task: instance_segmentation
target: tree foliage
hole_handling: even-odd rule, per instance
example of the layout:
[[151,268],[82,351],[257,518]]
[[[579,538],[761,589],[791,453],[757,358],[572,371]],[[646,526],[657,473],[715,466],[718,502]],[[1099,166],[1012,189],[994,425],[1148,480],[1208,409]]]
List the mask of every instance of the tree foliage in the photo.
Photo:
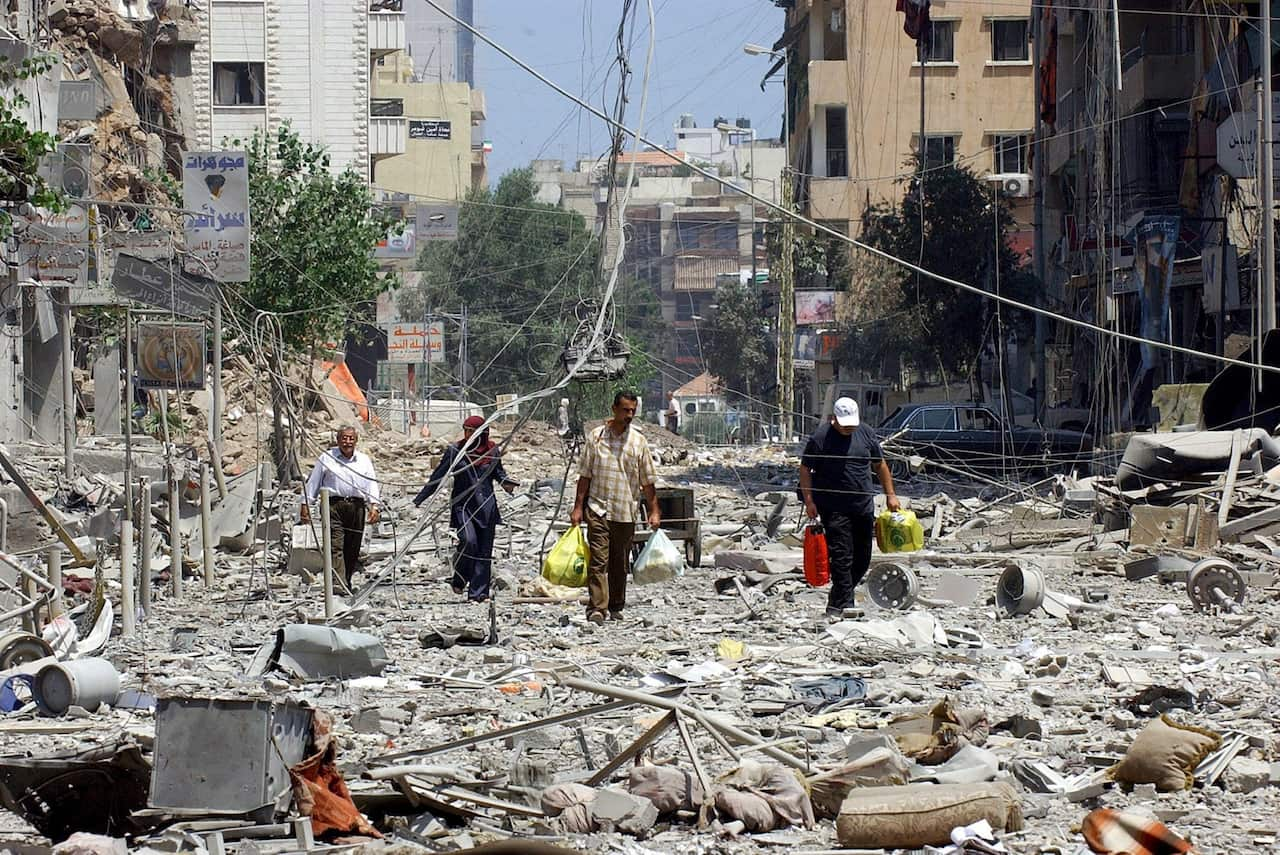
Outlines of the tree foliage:
[[[921,208],[917,177],[909,182],[899,205],[873,204],[864,214],[862,240],[898,258],[918,262],[926,270],[994,292],[998,286],[1003,295],[1026,301],[1033,291],[1033,279],[1023,271],[1007,237],[1014,223],[1007,201],[994,197],[991,188],[964,166],[929,169],[924,178],[924,202]],[[878,266],[875,281],[860,283],[862,290],[888,289],[893,298],[884,317],[859,319],[846,327],[839,360],[873,371],[891,357],[925,371],[940,370],[956,378],[972,378],[983,343],[989,334],[994,301],[926,276],[919,276],[899,266]],[[1027,325],[1027,315],[1005,310],[1004,323],[1020,327]]]
[[769,322],[762,311],[760,297],[754,287],[736,280],[719,285],[716,291],[716,310],[712,320],[702,335],[702,347],[709,371],[721,381],[728,396],[739,399],[757,397],[774,382],[773,351]]
[[577,324],[575,311],[581,301],[598,298],[599,243],[579,215],[536,200],[531,170],[523,169],[505,174],[494,189],[480,188],[472,191],[460,207],[457,240],[429,242],[419,255],[420,284],[402,290],[396,299],[403,318],[422,318],[430,312],[460,314],[465,304],[468,321],[468,354],[475,373],[473,387],[486,394],[522,392],[542,384],[554,374],[563,346]]
[[244,299],[255,309],[279,314],[286,345],[306,350],[325,340],[341,341],[358,322],[373,318],[377,296],[391,284],[379,276],[372,249],[393,224],[374,208],[371,193],[362,178],[350,168],[336,175],[331,172],[329,157],[321,147],[302,142],[296,132],[285,123],[274,135],[259,129],[246,144],[237,139],[231,144],[245,147],[248,154],[252,235],[252,279],[241,287]]
[[[56,141],[52,134],[32,130],[25,115],[30,102],[20,90],[22,82],[33,79],[49,71],[56,63],[56,57],[49,54],[39,54],[15,62],[7,58],[0,58],[0,202],[24,202],[50,210],[63,210],[64,204],[61,194],[49,185],[39,171],[41,159],[56,150]],[[0,209],[0,238],[9,237],[13,228],[13,217],[11,211]]]

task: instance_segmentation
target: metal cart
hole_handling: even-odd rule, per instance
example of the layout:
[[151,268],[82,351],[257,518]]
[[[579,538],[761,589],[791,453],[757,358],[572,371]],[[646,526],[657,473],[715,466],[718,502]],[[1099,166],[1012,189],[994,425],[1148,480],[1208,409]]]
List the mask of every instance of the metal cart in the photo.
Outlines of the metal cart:
[[[696,568],[700,565],[702,551],[701,546],[700,521],[696,515],[693,489],[681,487],[661,487],[656,490],[661,520],[660,527],[672,541],[683,541],[688,566]],[[647,515],[641,515],[632,542],[633,561],[650,535],[650,530],[643,521]]]

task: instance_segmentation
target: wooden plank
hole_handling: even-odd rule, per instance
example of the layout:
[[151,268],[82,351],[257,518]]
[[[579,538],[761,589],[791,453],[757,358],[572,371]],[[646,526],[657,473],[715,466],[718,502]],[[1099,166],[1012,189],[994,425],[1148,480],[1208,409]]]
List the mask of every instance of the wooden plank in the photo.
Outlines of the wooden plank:
[[637,756],[662,735],[675,721],[677,712],[670,711],[626,748],[609,761],[586,781],[586,785],[594,787],[609,779],[616,770]]
[[1224,526],[1220,527],[1219,533],[1222,538],[1236,537],[1243,533],[1275,523],[1280,523],[1280,505],[1278,505],[1229,522]]

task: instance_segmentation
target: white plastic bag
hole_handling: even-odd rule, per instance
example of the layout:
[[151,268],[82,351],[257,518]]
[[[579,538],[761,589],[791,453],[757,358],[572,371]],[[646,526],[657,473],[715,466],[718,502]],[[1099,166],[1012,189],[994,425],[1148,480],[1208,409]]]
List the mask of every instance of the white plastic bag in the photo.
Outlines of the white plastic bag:
[[633,581],[637,584],[650,584],[668,581],[682,575],[684,570],[684,555],[661,529],[653,531],[641,551],[632,568]]

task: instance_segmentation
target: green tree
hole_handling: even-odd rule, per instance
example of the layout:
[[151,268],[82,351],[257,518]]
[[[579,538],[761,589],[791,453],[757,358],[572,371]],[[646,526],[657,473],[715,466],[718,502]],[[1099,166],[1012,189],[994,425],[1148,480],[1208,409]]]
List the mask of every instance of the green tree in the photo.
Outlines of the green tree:
[[[26,202],[39,207],[59,211],[65,207],[61,194],[51,187],[39,173],[41,159],[56,150],[56,140],[51,134],[31,130],[25,115],[30,105],[28,99],[19,91],[21,82],[35,78],[50,70],[57,62],[52,54],[37,54],[16,62],[7,58],[0,58],[0,202],[15,203]],[[0,238],[7,238],[13,231],[13,213],[0,208]]]
[[[531,169],[520,169],[504,175],[495,189],[481,188],[472,191],[460,207],[457,240],[431,242],[422,249],[417,266],[423,272],[418,287],[402,289],[396,300],[402,318],[420,318],[433,311],[460,314],[465,304],[468,321],[468,354],[475,373],[473,388],[488,395],[526,391],[555,375],[563,347],[577,325],[576,311],[581,301],[599,298],[599,244],[579,214],[536,201]],[[644,346],[643,340],[636,337],[632,346]],[[629,294],[624,282],[617,293]],[[635,310],[648,311],[642,304]]]
[[729,397],[740,399],[758,398],[764,390],[774,383],[773,368],[773,347],[768,320],[762,311],[760,297],[752,285],[733,280],[719,285],[715,294],[717,307],[714,316],[702,333],[702,350],[710,373],[719,378]]
[[379,275],[372,249],[394,224],[374,208],[372,195],[362,177],[349,168],[336,175],[331,172],[329,157],[321,147],[303,142],[287,123],[273,135],[258,129],[245,146],[249,160],[252,239],[252,279],[239,288],[250,309],[236,303],[231,304],[250,316],[257,310],[278,314],[286,346],[307,352],[324,340],[344,341],[347,332],[373,317],[377,296],[391,284]]
[[[1033,293],[1033,278],[1023,271],[1007,237],[1014,221],[1006,199],[993,196],[992,188],[966,167],[949,166],[930,170],[925,174],[922,210],[917,177],[910,181],[899,205],[871,205],[864,214],[862,240],[899,258],[917,262],[926,270],[994,292],[997,281],[1003,295],[1025,300]],[[839,360],[874,371],[892,356],[923,371],[940,370],[955,378],[974,378],[984,341],[992,332],[991,317],[995,304],[989,299],[926,276],[919,276],[899,266],[863,265],[871,272],[867,280],[853,285],[864,292],[886,291],[897,299],[879,302],[881,317],[858,317],[846,325]],[[1005,312],[1005,323],[1024,329],[1029,319],[1025,313]]]

